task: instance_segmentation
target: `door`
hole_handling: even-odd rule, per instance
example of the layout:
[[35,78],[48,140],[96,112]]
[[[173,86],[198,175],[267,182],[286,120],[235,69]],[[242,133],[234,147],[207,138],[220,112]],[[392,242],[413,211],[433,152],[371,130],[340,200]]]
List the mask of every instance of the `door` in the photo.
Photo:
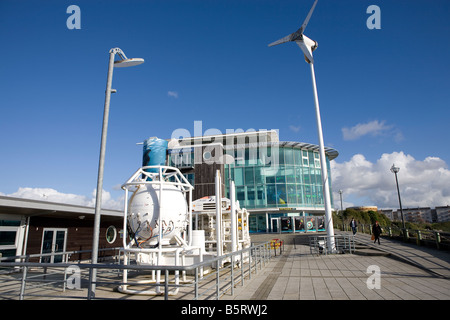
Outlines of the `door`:
[[271,218],[271,228],[272,232],[276,233],[279,232],[279,218]]
[[[63,229],[45,228],[43,234],[42,245],[41,250],[41,254],[50,253],[56,253],[65,251],[66,241],[67,229]],[[49,256],[41,257],[41,262],[48,263],[54,263],[63,262],[63,255],[55,255]]]

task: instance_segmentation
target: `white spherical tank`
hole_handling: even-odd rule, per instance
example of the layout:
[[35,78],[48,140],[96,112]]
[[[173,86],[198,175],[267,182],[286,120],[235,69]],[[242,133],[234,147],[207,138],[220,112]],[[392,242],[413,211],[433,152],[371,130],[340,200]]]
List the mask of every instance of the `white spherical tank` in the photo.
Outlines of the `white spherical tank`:
[[[128,223],[138,243],[144,246],[147,244],[151,246],[158,245],[160,229],[159,223],[160,205],[160,186],[157,184],[147,184],[145,185],[140,185],[130,198],[128,209]],[[188,206],[183,192],[175,186],[167,184],[163,185],[161,215],[162,235],[161,244],[166,246],[175,235],[180,235],[186,228],[188,220]]]

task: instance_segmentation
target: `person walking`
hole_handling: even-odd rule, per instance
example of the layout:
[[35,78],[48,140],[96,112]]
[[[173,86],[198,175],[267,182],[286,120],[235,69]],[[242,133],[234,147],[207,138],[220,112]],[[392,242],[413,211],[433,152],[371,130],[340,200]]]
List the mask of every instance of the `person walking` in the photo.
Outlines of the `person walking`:
[[379,238],[382,232],[381,228],[378,222],[379,221],[376,221],[372,228],[372,233],[374,238],[374,242],[375,244],[378,239],[378,244],[380,244],[380,240]]
[[350,227],[352,228],[353,234],[354,235],[356,234],[357,230],[357,224],[355,220],[354,219],[353,217],[350,223]]

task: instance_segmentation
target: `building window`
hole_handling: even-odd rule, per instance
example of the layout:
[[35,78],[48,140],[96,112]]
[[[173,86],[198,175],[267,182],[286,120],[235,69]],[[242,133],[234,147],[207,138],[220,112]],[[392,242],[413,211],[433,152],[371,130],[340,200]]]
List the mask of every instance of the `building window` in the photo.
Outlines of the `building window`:
[[306,150],[302,150],[302,165],[306,167],[307,166],[309,166],[309,162],[308,153]]
[[0,214],[0,254],[4,257],[9,257],[19,255],[22,249],[23,235],[22,220],[17,220],[12,217],[8,216],[4,216],[5,220]]
[[117,231],[116,227],[111,225],[111,226],[108,227],[106,231],[106,239],[109,244],[111,244],[115,242],[117,235]]
[[294,165],[294,153],[293,149],[289,148],[286,148],[285,151],[285,165]]
[[16,237],[16,231],[4,231],[0,230],[0,246],[7,245],[15,245]]

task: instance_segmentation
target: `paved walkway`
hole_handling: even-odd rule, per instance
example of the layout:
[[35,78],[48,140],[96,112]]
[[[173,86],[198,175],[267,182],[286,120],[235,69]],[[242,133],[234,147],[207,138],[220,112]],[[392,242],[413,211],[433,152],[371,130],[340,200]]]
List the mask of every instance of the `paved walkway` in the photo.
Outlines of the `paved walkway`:
[[[252,235],[252,242],[267,241],[274,238],[283,238],[286,242],[283,254],[274,257],[256,273],[252,273],[251,280],[246,277],[243,287],[240,282],[235,285],[234,294],[226,293],[220,300],[402,300],[450,300],[450,253],[433,249],[382,238],[381,245],[373,244],[368,235],[358,233],[355,237],[356,242],[372,248],[370,253],[358,246],[355,254],[311,255],[309,245],[309,234],[295,234],[278,235],[274,234]],[[164,298],[160,296],[149,296],[127,295],[118,292],[114,289],[117,282],[121,280],[117,272],[100,273],[99,278],[104,284],[97,289],[97,298],[125,300],[160,300]],[[42,288],[31,285],[26,291],[27,299],[67,299],[71,296],[87,297],[85,289],[79,291],[67,290],[64,294],[57,287],[45,297],[32,296],[35,294],[43,294]],[[17,299],[17,296],[2,295],[2,291],[9,291],[8,286],[16,286],[10,289],[18,292],[19,282],[5,282],[14,278],[19,281],[22,274],[6,274],[4,283],[0,279],[0,299]],[[180,293],[169,299],[190,301],[194,298],[191,287],[180,288]],[[214,299],[205,295],[200,299]],[[202,282],[202,286],[208,286],[208,281]]]
[[[378,241],[375,245],[368,234],[357,233],[355,236],[355,241],[370,247],[390,254],[395,258],[400,259],[401,261],[409,263],[435,274],[437,276],[450,279],[450,253],[447,251],[438,250],[433,248],[421,246],[411,243],[405,243],[387,238],[381,237],[379,246]],[[346,234],[351,234],[350,232],[346,232]]]
[[[303,244],[286,244],[284,254],[276,257],[261,271],[243,286],[237,286],[233,295],[224,295],[221,300],[381,300],[450,300],[449,253],[439,251],[385,239],[381,239],[381,245],[376,244],[377,248],[389,252],[391,256],[381,255],[373,255],[343,254],[315,256],[311,255],[308,246]],[[372,246],[370,235],[356,234],[356,241]],[[372,270],[379,268],[379,282],[375,282],[376,273]]]

